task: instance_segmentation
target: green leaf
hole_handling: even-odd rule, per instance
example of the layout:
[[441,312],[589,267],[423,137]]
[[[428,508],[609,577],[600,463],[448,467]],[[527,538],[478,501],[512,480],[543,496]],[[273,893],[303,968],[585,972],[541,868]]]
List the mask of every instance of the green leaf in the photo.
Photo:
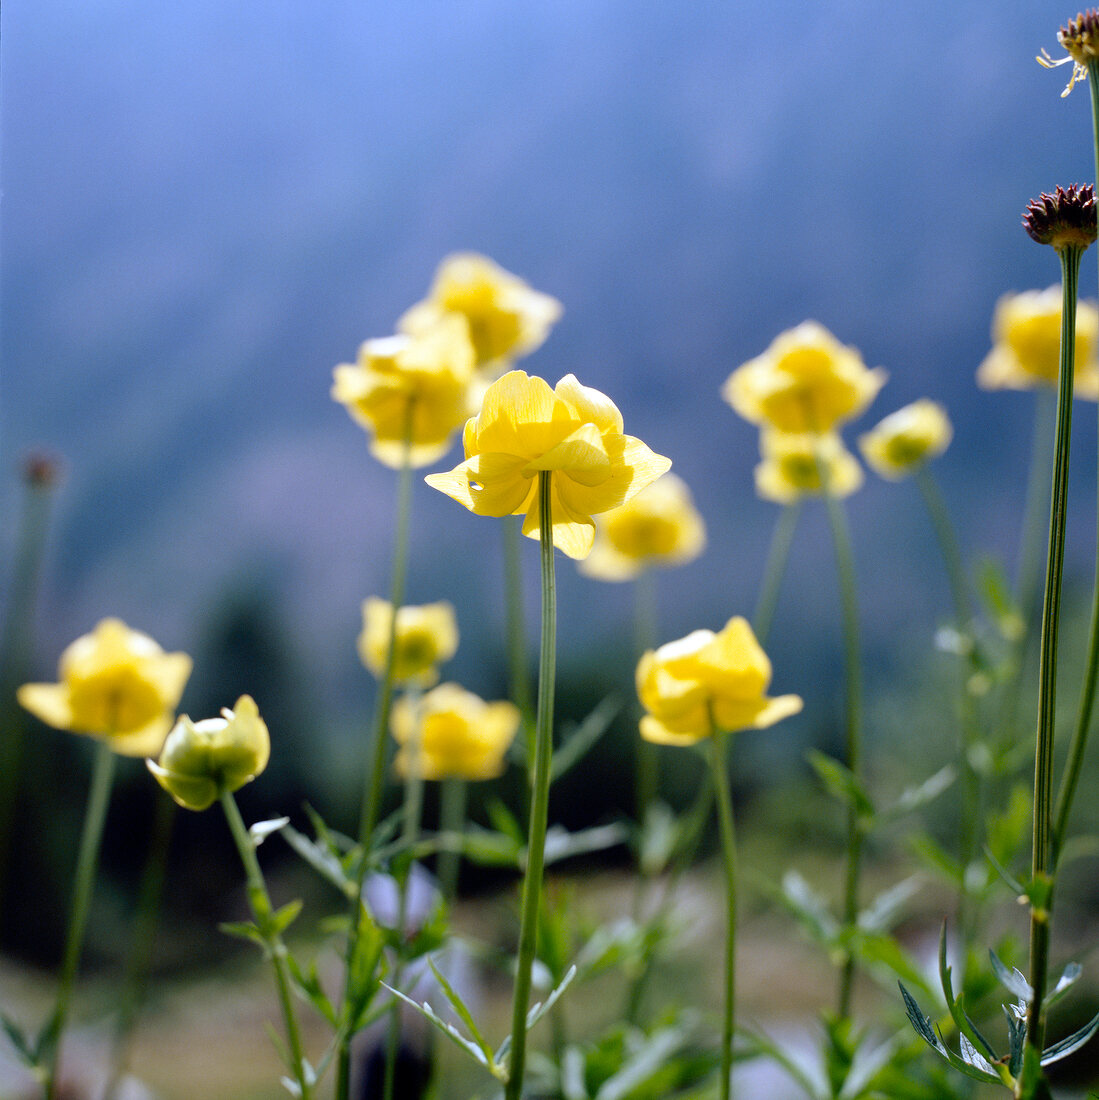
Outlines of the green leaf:
[[[466,826],[466,831],[458,836],[457,850],[468,860],[482,866],[520,868],[524,844],[509,833],[489,830],[471,824]],[[445,842],[442,847],[447,848]]]
[[264,953],[268,954],[268,945],[266,940],[258,927],[250,922],[225,922],[218,925],[220,931],[228,935],[243,939],[256,944]]
[[964,883],[964,868],[932,838],[924,833],[910,839],[909,846],[913,853],[930,869],[936,872],[953,884],[960,886]]
[[780,900],[801,922],[817,941],[827,946],[834,945],[839,934],[840,926],[821,897],[815,893],[803,877],[795,871],[788,871],[783,877],[781,884]]
[[0,1013],[0,1024],[16,1051],[20,1060],[29,1067],[36,1068],[39,1062],[36,1052],[32,1048],[28,1038],[23,1033],[20,1027],[4,1013]]
[[[571,833],[560,826],[551,826],[547,831],[545,839],[544,862],[547,866],[578,855],[605,850],[625,843],[628,839],[628,830],[621,822],[614,822],[609,824],[585,829]],[[526,861],[524,852],[524,866]]]
[[1070,962],[1065,967],[1055,986],[1047,995],[1045,999],[1045,1005],[1047,1009],[1061,999],[1077,980],[1081,977],[1083,970],[1080,964],[1075,962]]
[[856,932],[851,938],[851,950],[855,956],[870,966],[876,965],[888,968],[892,975],[918,987],[924,993],[930,995],[932,991],[921,968],[894,938],[885,933],[864,933]]
[[947,790],[955,782],[957,773],[953,765],[947,765],[916,786],[906,788],[902,791],[894,805],[881,811],[879,815],[884,821],[891,821],[914,811],[932,801]]
[[867,793],[858,778],[842,763],[816,750],[811,750],[807,755],[807,760],[814,769],[830,794],[846,805],[853,808],[861,817],[869,820],[875,817],[875,808]]
[[604,1082],[596,1094],[594,1100],[628,1100],[629,1096],[663,1069],[675,1052],[683,1046],[685,1034],[677,1028],[668,1028],[651,1034],[639,1049],[635,1051],[618,1072]]
[[997,1055],[988,1040],[977,1030],[961,1007],[961,1001],[955,998],[952,987],[952,971],[947,962],[947,954],[946,941],[947,925],[944,919],[941,929],[939,951],[939,976],[946,1005],[951,1016],[961,1035],[965,1036],[973,1045],[983,1048],[989,1058],[996,1059]]
[[350,879],[340,859],[327,844],[322,847],[287,824],[282,830],[283,837],[291,847],[302,859],[346,896],[353,896],[355,889],[354,881]]
[[637,841],[639,869],[644,877],[652,878],[665,871],[675,852],[681,827],[676,816],[668,805],[661,801],[654,801],[646,807],[643,823],[638,833]]
[[485,807],[491,824],[499,832],[510,837],[521,846],[525,844],[526,840],[525,832],[517,819],[503,802],[498,799],[491,799]]
[[766,1056],[776,1063],[806,1094],[812,1100],[829,1100],[830,1093],[823,1081],[815,1081],[801,1065],[789,1055],[787,1051],[764,1034],[746,1027],[738,1027],[738,1032],[748,1040],[749,1051]]
[[299,898],[289,902],[271,915],[268,931],[270,935],[279,935],[288,928],[299,915],[303,907],[303,903]]
[[302,994],[334,1029],[338,1026],[338,1016],[321,983],[315,961],[311,965],[309,973],[304,972],[293,956],[287,955],[288,967],[292,980]]
[[562,777],[584,757],[609,727],[620,710],[622,705],[619,698],[612,694],[601,700],[576,728],[569,733],[561,744],[554,749],[551,770],[551,783]]
[[1033,989],[1023,974],[1016,968],[1009,969],[999,958],[993,949],[989,949],[989,955],[993,970],[1001,983],[1013,994],[1023,1002],[1029,1002],[1034,996]]
[[1099,1015],[1097,1015],[1076,1032],[1046,1049],[1042,1054],[1041,1065],[1044,1067],[1068,1056],[1084,1045],[1099,1029]]
[[1001,563],[991,557],[987,557],[982,560],[978,573],[978,592],[986,612],[995,624],[1005,640],[1014,642],[1022,638],[1026,626],[1024,617],[1014,598],[1011,585]]
[[860,912],[857,919],[858,927],[866,932],[882,932],[891,927],[899,917],[904,906],[919,890],[921,886],[920,876],[912,875],[879,894],[870,905]]
[[290,817],[285,816],[255,823],[248,830],[253,847],[257,848],[271,835],[279,831],[289,824]]
[[435,965],[433,960],[429,956],[428,964],[451,1006],[468,1029],[484,1055],[487,1063],[492,1061],[493,1056],[491,1047],[478,1028],[471,1013],[460,996],[445,977]]
[[1021,1068],[1027,1029],[1025,1022],[1025,1017],[1021,1020],[1008,1006],[1004,1005],[1003,1010],[1007,1020],[1009,1035],[1009,1054],[1008,1067],[1012,1076],[1017,1076]]

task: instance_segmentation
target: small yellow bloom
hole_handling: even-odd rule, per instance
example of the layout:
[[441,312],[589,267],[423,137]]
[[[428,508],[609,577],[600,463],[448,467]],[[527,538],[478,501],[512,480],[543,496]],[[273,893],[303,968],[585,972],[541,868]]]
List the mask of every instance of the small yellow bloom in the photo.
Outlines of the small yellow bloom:
[[860,436],[859,445],[867,464],[882,477],[893,480],[904,477],[929,460],[943,453],[952,441],[953,429],[945,410],[939,403],[926,399],[922,399],[905,406],[884,418],[871,431]]
[[[1061,289],[1055,286],[1042,291],[1027,291],[1002,297],[996,305],[992,326],[993,348],[978,368],[977,382],[984,389],[1028,389],[1057,385],[1060,359]],[[1092,399],[1099,397],[1099,365],[1096,354],[1099,337],[1099,311],[1093,303],[1080,301],[1077,307],[1075,373],[1074,394],[1078,397]]]
[[30,683],[18,688],[18,702],[47,725],[104,739],[113,751],[127,756],[146,756],[159,750],[172,723],[177,706],[192,667],[192,659],[184,653],[165,653],[151,637],[129,628],[119,619],[109,618],[99,622],[93,632],[77,639],[63,651],[59,664],[59,684]]
[[591,554],[580,564],[580,571],[588,576],[607,581],[631,580],[651,565],[667,566],[683,564],[697,558],[705,547],[705,527],[685,483],[674,474],[668,473],[660,477],[621,506],[601,514],[596,521],[596,535]]
[[822,325],[809,321],[779,335],[762,355],[741,366],[730,375],[722,389],[722,395],[737,413],[752,423],[790,433],[824,433],[862,413],[885,383],[886,373],[880,368],[868,370],[857,350],[840,344]]
[[402,697],[393,708],[391,722],[393,736],[401,747],[395,759],[395,768],[402,778],[411,774],[427,780],[459,779],[480,780],[495,778],[504,772],[504,756],[516,733],[520,719],[519,708],[508,702],[488,703],[454,683],[444,683],[419,698]]
[[745,728],[766,728],[802,709],[802,700],[794,694],[771,698],[765,694],[771,678],[771,664],[745,619],[734,616],[719,634],[709,630],[697,630],[685,637],[645,653],[638,664],[636,678],[639,697],[647,712],[640,722],[641,737],[651,742],[677,746],[693,744],[718,732],[734,732]]
[[[399,608],[396,623],[394,677],[396,683],[423,688],[432,686],[438,679],[437,665],[451,658],[458,648],[458,632],[454,608],[448,601],[425,605],[404,605]],[[371,596],[362,605],[364,626],[358,640],[359,655],[367,669],[380,680],[385,675],[392,618],[392,603]]]
[[349,414],[371,434],[370,452],[384,464],[398,469],[404,460],[406,429],[411,428],[410,464],[415,468],[434,462],[448,450],[454,433],[475,408],[481,392],[474,378],[474,354],[465,320],[457,314],[439,316],[413,333],[365,341],[360,348],[357,364],[339,364],[334,371],[333,398],[347,407]]
[[400,330],[413,333],[434,322],[440,314],[455,313],[464,316],[475,351],[478,366],[512,360],[536,350],[544,341],[551,327],[561,315],[562,305],[549,295],[533,290],[523,280],[501,268],[487,257],[474,253],[459,253],[447,257],[440,264],[428,299],[412,307],[399,321]]
[[781,503],[790,503],[805,495],[822,495],[821,466],[826,474],[829,493],[835,498],[843,498],[857,491],[863,483],[863,473],[856,459],[846,448],[836,432],[819,435],[786,433],[764,429],[759,436],[763,461],[755,467],[756,491],[761,498]]
[[184,714],[169,733],[157,761],[147,760],[147,766],[158,782],[180,806],[197,811],[206,809],[225,792],[233,792],[252,780],[266,768],[270,752],[269,732],[252,697],[241,696],[233,709],[223,708],[221,717],[193,722]]
[[652,452],[641,440],[623,434],[623,419],[617,407],[601,392],[581,385],[572,374],[565,376],[552,391],[543,379],[511,370],[487,389],[480,413],[466,423],[463,438],[466,460],[450,472],[428,475],[425,481],[481,516],[525,515],[523,534],[539,539],[538,474],[550,471],[553,544],[571,558],[582,559],[591,551],[594,537],[593,515],[619,506],[670,468],[670,460]]

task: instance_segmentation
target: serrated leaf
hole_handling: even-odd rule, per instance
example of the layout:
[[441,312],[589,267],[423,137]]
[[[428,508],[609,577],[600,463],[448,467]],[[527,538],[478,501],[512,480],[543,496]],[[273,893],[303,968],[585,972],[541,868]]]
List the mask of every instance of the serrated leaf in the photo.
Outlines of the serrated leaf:
[[808,760],[829,792],[840,801],[852,808],[863,818],[872,819],[875,815],[875,808],[863,786],[853,772],[840,762],[815,749],[806,754]]
[[1034,994],[1031,986],[1023,974],[1016,968],[1008,968],[999,958],[993,949],[989,949],[989,956],[994,971],[1001,984],[1022,1001],[1029,1002]]
[[1099,1028],[1099,1013],[1083,1027],[1076,1032],[1043,1051],[1040,1064],[1044,1067],[1068,1056],[1073,1053],[1089,1041]]
[[462,999],[442,973],[437,968],[432,959],[428,957],[428,964],[452,1008],[469,1030],[474,1040],[483,1052],[487,1063],[493,1060],[493,1053],[491,1047],[479,1029],[472,1015]]
[[584,757],[607,730],[621,708],[621,701],[613,694],[607,696],[597,704],[589,714],[567,735],[562,744],[554,749],[550,775],[551,783],[562,777]]
[[993,1067],[983,1055],[977,1049],[965,1034],[959,1034],[959,1044],[962,1057],[966,1064],[987,1073],[991,1077],[999,1078]]
[[257,848],[271,835],[279,831],[289,824],[290,819],[287,815],[278,818],[270,819],[253,824],[248,830],[253,847]]
[[941,987],[948,1010],[961,1035],[965,1036],[971,1043],[984,1049],[989,1058],[995,1059],[997,1055],[988,1040],[978,1031],[962,1008],[960,998],[955,998],[952,987],[952,971],[947,961],[947,950],[946,943],[947,925],[944,919],[941,930],[938,961]]
[[1021,1068],[1027,1028],[1024,1021],[1019,1020],[1007,1006],[1002,1007],[1007,1020],[1009,1035],[1009,1053],[1008,1068],[1012,1076],[1017,1076]]
[[933,1027],[931,1019],[923,1013],[918,1004],[902,983],[898,982],[905,1006],[907,1016],[912,1026],[919,1036],[934,1049],[945,1057],[947,1053],[946,1048]]
[[560,998],[576,976],[577,968],[574,964],[569,969],[558,985],[552,990],[543,1003],[537,1003],[528,1011],[526,1023],[529,1032],[552,1008]]

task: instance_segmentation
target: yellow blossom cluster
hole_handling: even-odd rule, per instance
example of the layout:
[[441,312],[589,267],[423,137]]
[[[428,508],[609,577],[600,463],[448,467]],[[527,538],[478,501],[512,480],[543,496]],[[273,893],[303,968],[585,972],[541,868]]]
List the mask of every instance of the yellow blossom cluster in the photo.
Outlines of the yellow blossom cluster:
[[945,410],[939,403],[926,399],[921,399],[903,407],[882,419],[871,431],[860,436],[859,445],[867,464],[882,477],[892,480],[902,478],[945,451],[952,439],[953,429]]

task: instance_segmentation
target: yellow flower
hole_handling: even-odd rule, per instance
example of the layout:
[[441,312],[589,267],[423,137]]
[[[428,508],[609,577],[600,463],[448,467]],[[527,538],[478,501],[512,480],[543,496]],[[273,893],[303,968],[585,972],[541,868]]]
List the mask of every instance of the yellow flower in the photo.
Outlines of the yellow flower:
[[440,314],[455,313],[465,317],[479,366],[529,354],[543,343],[551,326],[562,314],[561,304],[550,296],[532,289],[523,280],[501,268],[487,257],[474,253],[459,253],[446,257],[438,268],[429,298],[408,310],[398,323],[400,330],[413,333],[434,322]]
[[598,391],[581,385],[570,373],[552,390],[543,379],[511,370],[487,389],[479,415],[466,423],[463,438],[466,460],[450,472],[429,475],[425,481],[481,516],[525,515],[523,534],[539,539],[538,473],[550,471],[553,544],[573,559],[585,558],[590,551],[594,537],[593,515],[619,506],[670,468],[670,460],[653,453],[641,440],[623,434],[622,415],[610,399]]
[[882,477],[894,480],[906,476],[927,461],[943,453],[951,442],[953,430],[944,408],[934,401],[922,399],[905,406],[884,418],[871,431],[859,437],[859,446],[867,463]]
[[[419,687],[429,687],[438,681],[437,665],[453,657],[458,645],[458,630],[453,606],[447,601],[424,605],[404,605],[399,608],[396,623],[394,678],[396,683]],[[358,640],[360,657],[368,670],[380,679],[385,675],[392,618],[392,603],[371,596],[362,605],[364,626]]]
[[413,333],[365,341],[360,348],[357,364],[340,364],[335,368],[332,398],[346,406],[350,415],[372,435],[370,450],[383,463],[394,468],[402,466],[411,405],[411,466],[418,467],[432,463],[448,451],[453,434],[474,409],[481,392],[473,377],[474,355],[466,323],[460,315],[443,315]]
[[719,634],[709,630],[697,630],[685,637],[643,654],[636,673],[638,695],[647,712],[640,722],[641,737],[651,742],[677,746],[693,744],[718,732],[767,727],[802,710],[802,700],[796,694],[770,698],[765,693],[771,678],[771,664],[745,619],[734,616]]
[[790,433],[827,432],[860,414],[874,398],[887,377],[882,368],[868,369],[855,349],[841,345],[830,332],[816,322],[809,321],[779,335],[762,355],[741,366],[730,375],[722,389],[722,395],[737,413],[752,423]]
[[403,778],[412,773],[426,780],[454,779],[481,780],[494,778],[503,773],[505,754],[515,735],[520,719],[519,709],[509,702],[488,703],[454,683],[443,683],[417,700],[403,696],[394,706],[391,719],[392,734],[401,747],[395,759],[395,769]]
[[[996,305],[992,326],[993,347],[976,372],[978,384],[985,389],[1027,389],[1057,385],[1059,369],[1061,312],[1061,289],[1055,286],[1042,291],[1027,291],[1002,297]],[[1077,308],[1075,375],[1074,393],[1078,397],[1093,399],[1099,397],[1099,364],[1095,358],[1099,334],[1099,311],[1093,303],[1080,301]]]
[[159,783],[180,806],[197,811],[205,810],[224,792],[233,792],[252,780],[266,768],[270,752],[270,742],[268,730],[252,697],[245,695],[239,698],[234,709],[222,709],[222,717],[193,722],[184,714],[169,733],[157,761],[147,760],[147,766]]
[[192,659],[184,653],[165,653],[152,638],[127,626],[116,618],[100,620],[93,632],[77,639],[61,653],[58,684],[30,683],[18,688],[17,697],[22,706],[50,726],[103,739],[118,754],[143,757],[160,750],[192,667]]
[[579,566],[581,572],[594,578],[611,581],[631,580],[651,565],[674,565],[686,563],[698,557],[705,545],[705,527],[685,483],[674,474],[669,473],[662,476],[622,505],[600,515],[596,523],[596,537],[591,553]]
[[759,436],[763,461],[755,467],[756,491],[761,498],[781,503],[790,503],[806,495],[820,495],[822,491],[820,465],[825,469],[830,494],[837,499],[849,496],[860,488],[863,482],[863,474],[858,462],[835,433],[820,435],[786,433],[764,429]]

